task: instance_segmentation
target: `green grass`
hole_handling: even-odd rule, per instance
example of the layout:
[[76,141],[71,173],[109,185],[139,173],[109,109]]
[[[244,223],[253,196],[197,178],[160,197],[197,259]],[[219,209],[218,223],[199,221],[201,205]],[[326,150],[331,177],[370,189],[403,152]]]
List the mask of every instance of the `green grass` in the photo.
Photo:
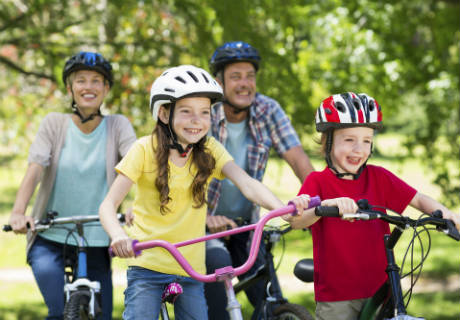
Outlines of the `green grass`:
[[[2,281],[0,285],[2,296],[0,300],[0,320],[24,319],[25,320],[43,318],[47,312],[35,283],[23,282],[8,282]],[[394,136],[382,136],[377,139],[379,150],[386,151],[381,157],[374,157],[368,162],[384,166],[402,178],[422,192],[436,198],[440,195],[439,189],[430,182],[432,177],[423,167],[419,160],[414,159],[396,161],[390,157],[397,156]],[[458,275],[460,270],[460,253],[459,244],[439,233],[432,232],[432,250],[424,266],[423,277],[430,279],[445,279],[450,275]],[[424,316],[428,319],[460,319],[460,291],[441,290],[441,292],[420,293],[413,296],[408,310],[415,315]],[[3,163],[0,171],[0,224],[7,223],[16,193],[27,165],[24,158]],[[268,165],[264,181],[281,200],[286,201],[295,195],[300,187],[300,183],[292,172],[281,160],[271,159]],[[286,235],[285,249],[278,273],[284,276],[292,276],[293,267],[297,261],[303,258],[312,256],[311,236],[309,232],[297,230]],[[8,233],[0,232],[0,273],[2,268],[28,268],[25,261],[25,237]],[[312,292],[298,288],[282,287],[286,297],[292,302],[306,306],[310,311],[314,311],[314,298]],[[123,286],[115,286],[114,291],[114,319],[120,319],[123,308]],[[245,319],[250,317],[252,309],[243,292],[236,296],[242,305]],[[409,240],[409,233],[406,232],[396,250],[396,255],[399,260]],[[324,161],[313,158],[313,164],[317,170],[322,170],[325,166]],[[124,269],[124,261],[115,258],[113,266],[118,270]],[[278,244],[275,250],[275,260],[279,261],[282,251],[282,245]],[[417,211],[409,209],[406,213],[414,216]],[[279,219],[273,223],[282,223]],[[454,208],[456,213],[459,208]]]

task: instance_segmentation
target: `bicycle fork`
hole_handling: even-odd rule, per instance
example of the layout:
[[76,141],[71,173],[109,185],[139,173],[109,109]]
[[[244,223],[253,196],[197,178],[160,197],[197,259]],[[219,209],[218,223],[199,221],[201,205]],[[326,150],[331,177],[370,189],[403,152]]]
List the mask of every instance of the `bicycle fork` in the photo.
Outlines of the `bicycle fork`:
[[69,301],[70,297],[74,292],[87,290],[90,295],[90,298],[88,308],[88,314],[91,319],[95,319],[97,315],[101,312],[101,308],[97,301],[97,297],[100,293],[100,283],[97,281],[89,281],[87,273],[87,254],[85,246],[83,232],[83,228],[82,224],[76,224],[77,230],[79,237],[77,270],[76,275],[76,279],[70,283],[65,283],[64,287],[65,299],[66,303]]

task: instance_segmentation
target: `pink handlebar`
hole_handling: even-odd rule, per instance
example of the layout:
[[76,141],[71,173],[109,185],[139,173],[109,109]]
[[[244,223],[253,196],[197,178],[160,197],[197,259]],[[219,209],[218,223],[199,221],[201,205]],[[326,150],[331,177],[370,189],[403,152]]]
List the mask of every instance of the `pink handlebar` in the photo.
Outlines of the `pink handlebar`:
[[[229,230],[207,235],[202,237],[189,240],[173,244],[163,240],[154,240],[142,242],[133,241],[133,249],[136,255],[140,254],[142,250],[148,249],[156,247],[161,247],[169,251],[176,260],[191,277],[202,282],[213,282],[218,281],[220,277],[227,275],[234,277],[245,273],[253,266],[258,252],[263,229],[266,223],[270,220],[277,217],[288,214],[296,214],[296,208],[291,202],[287,206],[271,211],[260,219],[257,223]],[[216,270],[215,274],[203,275],[195,271],[192,267],[179,251],[178,248],[189,245],[209,240],[228,236],[239,233],[245,232],[251,230],[255,230],[251,244],[250,254],[246,262],[239,267],[235,268],[231,266]],[[309,208],[318,206],[322,203],[318,195],[310,199]]]

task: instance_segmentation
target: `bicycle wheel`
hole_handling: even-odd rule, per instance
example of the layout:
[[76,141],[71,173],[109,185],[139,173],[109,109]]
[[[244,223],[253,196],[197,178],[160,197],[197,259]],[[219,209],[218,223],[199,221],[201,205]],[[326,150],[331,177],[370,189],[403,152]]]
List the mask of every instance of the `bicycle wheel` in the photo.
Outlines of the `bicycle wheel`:
[[89,313],[89,303],[91,295],[89,291],[85,290],[77,291],[71,293],[69,300],[66,304],[64,310],[64,320],[90,320]]
[[311,314],[303,307],[296,304],[286,303],[279,306],[274,310],[273,314],[275,315],[275,319],[280,320],[313,320],[313,318]]

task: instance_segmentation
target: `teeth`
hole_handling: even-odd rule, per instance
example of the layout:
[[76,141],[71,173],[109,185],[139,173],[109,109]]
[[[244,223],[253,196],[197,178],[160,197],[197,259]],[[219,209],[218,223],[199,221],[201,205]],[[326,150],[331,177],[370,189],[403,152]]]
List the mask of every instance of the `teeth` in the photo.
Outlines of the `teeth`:
[[93,94],[92,94],[84,94],[83,97],[86,98],[93,98],[97,96]]

